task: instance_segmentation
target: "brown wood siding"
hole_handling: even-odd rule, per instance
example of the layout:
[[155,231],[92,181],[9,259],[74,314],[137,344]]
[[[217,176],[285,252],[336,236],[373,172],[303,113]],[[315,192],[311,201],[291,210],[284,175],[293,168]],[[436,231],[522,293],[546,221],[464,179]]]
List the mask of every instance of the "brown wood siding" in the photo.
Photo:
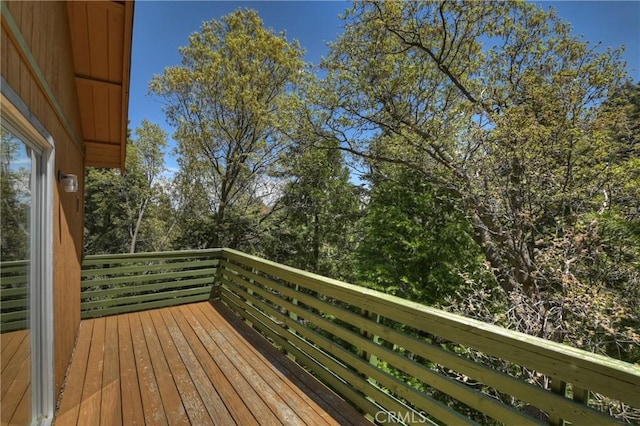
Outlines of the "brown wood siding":
[[82,148],[74,138],[82,137],[68,21],[67,9],[64,2],[31,2],[7,1],[6,5],[55,100],[50,99],[22,51],[3,23],[2,34],[2,75],[8,84],[19,96],[52,136],[55,144],[56,170],[78,175],[79,189],[77,193],[59,192],[57,184],[54,193],[54,344],[56,395],[60,389],[73,349],[80,321],[80,266],[83,247],[84,187],[84,162]]
[[[94,148],[86,152],[85,165],[101,167],[123,167],[126,135],[130,54],[131,29],[133,9],[131,2],[125,5],[113,2],[93,2],[77,1],[67,3],[73,54],[75,67],[77,90],[81,108],[80,113],[85,144],[91,143]],[[99,149],[95,149],[98,144],[102,145]]]

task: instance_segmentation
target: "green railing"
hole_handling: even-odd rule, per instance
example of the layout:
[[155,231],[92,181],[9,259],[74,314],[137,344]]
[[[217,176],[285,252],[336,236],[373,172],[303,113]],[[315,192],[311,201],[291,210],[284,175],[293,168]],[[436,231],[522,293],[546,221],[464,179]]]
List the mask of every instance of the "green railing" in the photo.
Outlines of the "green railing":
[[[379,423],[454,424],[499,423],[514,425],[550,423],[554,424],[595,425],[617,424],[616,419],[605,412],[594,409],[603,396],[640,409],[640,367],[442,311],[378,292],[295,269],[225,248],[221,253],[217,284],[212,293],[283,350]],[[523,380],[531,375],[517,374],[525,370],[547,379],[549,390]],[[494,365],[511,366],[504,371],[474,361],[471,354],[493,356]]]
[[[640,409],[640,367],[442,311],[372,290],[334,280],[228,249],[89,256],[82,263],[82,318],[90,318],[218,298],[286,353],[378,423],[453,424],[497,423],[510,424],[555,424],[594,425],[617,424],[607,408],[625,405]],[[27,262],[2,263],[2,328],[25,326]],[[532,376],[547,384],[547,389],[529,382]],[[476,362],[489,357],[490,363]]]
[[94,255],[86,256],[82,265],[82,273],[81,314],[82,318],[91,318],[208,300],[215,275],[220,249],[205,250],[177,251],[169,252],[104,255]]
[[29,262],[25,260],[19,261],[9,261],[0,263],[0,331],[1,333],[28,328],[29,309],[28,275],[29,273]]

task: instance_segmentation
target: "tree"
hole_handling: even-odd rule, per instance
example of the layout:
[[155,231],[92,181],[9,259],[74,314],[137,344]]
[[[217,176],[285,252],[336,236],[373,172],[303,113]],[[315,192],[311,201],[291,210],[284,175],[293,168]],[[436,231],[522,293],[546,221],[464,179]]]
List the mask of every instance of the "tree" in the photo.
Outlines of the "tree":
[[88,168],[86,176],[85,217],[84,242],[84,253],[93,254],[126,253],[131,243],[127,232],[129,220],[125,198],[124,178],[117,170],[100,168]]
[[29,260],[30,233],[29,224],[31,201],[31,191],[29,186],[30,178],[30,169],[22,166],[20,160],[24,157],[24,153],[20,155],[20,150],[26,151],[28,156],[29,149],[2,126],[1,130],[0,153],[0,221],[0,257],[1,261],[24,260]]
[[434,186],[414,170],[385,163],[373,165],[369,178],[371,187],[363,224],[363,239],[358,251],[358,271],[363,282],[380,290],[408,299],[431,305],[444,303],[445,298],[464,286],[467,280],[477,280],[485,278],[482,253],[472,236],[473,230],[460,208],[458,199],[445,189]]
[[[598,204],[592,195],[601,191],[608,155],[614,155],[608,128],[620,111],[605,111],[599,106],[625,78],[618,52],[598,53],[586,43],[570,35],[570,27],[551,11],[547,12],[530,3],[454,2],[357,2],[346,15],[346,29],[322,65],[327,74],[320,89],[308,95],[325,115],[315,122],[317,134],[357,156],[404,165],[421,173],[432,185],[449,190],[457,198],[501,287],[517,301],[524,297],[535,312],[518,311],[517,327],[526,332],[563,341],[564,335],[562,292],[571,273],[571,257],[557,249],[559,239],[570,245],[575,226]],[[385,148],[381,154],[370,150],[371,142],[384,133],[394,136],[384,138]]]
[[209,211],[201,213],[211,217],[210,224],[211,237],[209,243],[213,246],[228,245],[231,241],[226,231],[238,228],[230,225],[229,220],[249,208],[259,209],[262,185],[269,168],[278,157],[284,146],[278,127],[278,115],[286,108],[290,90],[300,75],[303,67],[302,52],[297,42],[289,43],[284,34],[275,34],[266,28],[255,11],[239,10],[222,18],[203,23],[200,31],[191,35],[187,46],[180,49],[182,65],[166,68],[163,74],[155,76],[150,85],[151,91],[165,99],[167,118],[177,129],[175,134],[181,159],[182,181],[194,188],[203,188],[199,196],[204,197]]
[[337,149],[317,149],[306,141],[292,146],[286,157],[289,161],[287,165],[281,165],[284,169],[281,176],[284,180],[281,196],[275,204],[278,216],[268,230],[270,241],[265,248],[267,258],[306,270],[339,279],[354,279],[353,256],[358,243],[357,224],[360,214],[362,190],[351,182],[350,172],[345,162],[343,153]]
[[159,126],[144,119],[140,127],[135,130],[136,139],[128,138],[127,157],[124,175],[117,170],[92,168],[88,169],[86,191],[85,252],[89,254],[104,253],[114,253],[161,250],[168,244],[175,215],[170,212],[167,182],[161,177],[164,170],[164,149],[167,145],[167,135]]
[[[135,219],[129,226],[129,233],[131,241],[129,248],[130,254],[135,252],[143,219],[151,202],[158,199],[162,192],[161,185],[159,181],[164,171],[164,149],[167,145],[167,134],[157,125],[143,119],[140,127],[136,129],[135,133],[137,137],[128,153],[127,166],[127,174],[128,190],[125,195],[135,208],[133,212]],[[139,180],[133,185],[133,180]]]

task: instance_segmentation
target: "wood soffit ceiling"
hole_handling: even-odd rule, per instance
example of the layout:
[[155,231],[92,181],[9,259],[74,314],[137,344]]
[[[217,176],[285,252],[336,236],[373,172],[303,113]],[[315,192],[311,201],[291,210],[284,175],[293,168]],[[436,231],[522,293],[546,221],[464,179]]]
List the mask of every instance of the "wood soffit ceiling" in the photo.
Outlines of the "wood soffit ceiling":
[[86,166],[119,168],[124,171],[127,132],[133,17],[134,1],[71,1],[66,4],[69,18],[76,84],[80,109],[81,126],[86,150],[85,162]]

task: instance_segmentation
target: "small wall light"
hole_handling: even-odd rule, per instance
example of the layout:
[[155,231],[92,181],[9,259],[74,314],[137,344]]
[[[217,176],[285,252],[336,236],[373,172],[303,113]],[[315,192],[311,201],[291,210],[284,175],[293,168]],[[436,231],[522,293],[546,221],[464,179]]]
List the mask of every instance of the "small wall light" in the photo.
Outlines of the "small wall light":
[[74,193],[78,191],[78,183],[77,176],[73,174],[64,174],[60,169],[58,172],[58,181],[63,184],[63,188],[65,192],[70,192]]

